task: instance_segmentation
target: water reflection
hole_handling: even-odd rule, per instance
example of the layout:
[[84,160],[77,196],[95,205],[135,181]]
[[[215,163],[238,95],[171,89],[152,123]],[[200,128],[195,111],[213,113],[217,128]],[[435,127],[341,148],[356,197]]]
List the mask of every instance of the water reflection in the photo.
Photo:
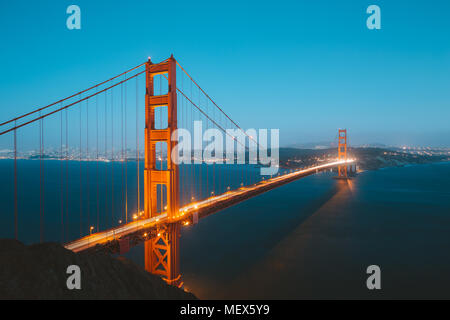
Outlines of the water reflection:
[[[326,175],[313,176],[284,186],[206,219],[192,229],[183,231],[181,267],[186,284],[198,297],[206,299],[291,299],[314,298],[449,298],[448,288],[450,284],[450,256],[448,252],[450,245],[450,183],[445,177],[450,176],[450,165],[437,164],[417,167],[393,168],[381,171],[366,172],[353,180],[337,181]],[[382,292],[368,291],[365,284],[367,278],[366,267],[372,264],[380,265],[382,272]]]

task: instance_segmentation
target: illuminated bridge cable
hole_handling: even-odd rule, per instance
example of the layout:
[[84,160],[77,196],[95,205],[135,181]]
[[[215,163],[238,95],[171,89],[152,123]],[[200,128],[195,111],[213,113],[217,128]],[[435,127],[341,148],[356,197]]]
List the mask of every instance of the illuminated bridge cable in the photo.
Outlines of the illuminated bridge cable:
[[121,113],[120,117],[121,123],[121,218],[123,221],[124,203],[124,152],[124,127],[123,118],[124,114],[123,103],[123,84],[121,84]]
[[[105,171],[105,211],[104,209],[105,215],[105,226],[107,226],[108,216],[108,166],[106,161],[104,165]],[[105,149],[104,156],[105,162],[108,158],[107,147],[107,142],[108,138],[107,131],[108,128],[107,123],[108,116],[107,111],[108,111],[107,104],[107,92],[105,92],[105,104],[104,108],[105,120]]]
[[55,102],[43,107],[36,109],[35,110],[22,115],[2,123],[0,123],[0,126],[2,126],[18,120],[28,116],[46,109],[59,103],[63,102],[76,96],[89,91],[113,80],[121,76],[122,75],[130,72],[137,69],[142,66],[145,65],[146,62],[143,63],[122,73],[116,76],[102,82],[90,87],[89,88],[82,91],[76,93],[63,99],[61,99]]
[[14,132],[14,217],[15,235],[15,239],[18,240],[18,198],[17,200],[18,194],[17,171],[17,133],[15,129]]
[[68,195],[69,194],[68,189],[68,172],[69,154],[69,150],[68,129],[68,111],[69,110],[65,109],[65,129],[66,127],[65,138],[66,142],[65,149],[65,159],[66,157],[65,165],[66,163],[65,170],[65,202],[66,206],[65,211],[65,232],[67,239],[69,234],[68,223],[68,218],[69,214],[68,209],[69,211],[68,198],[69,200]]
[[226,130],[210,117],[196,104],[184,94],[185,93],[178,88],[177,89],[193,106],[197,109],[207,118],[213,123],[226,134],[232,138],[234,140],[245,148],[247,148],[246,146],[237,140],[234,136],[229,134]]
[[[128,172],[127,168],[128,164],[127,141],[127,83],[125,83],[125,106],[124,104],[125,111],[124,115],[125,119],[124,118],[125,124],[125,210],[126,224],[128,221]],[[126,79],[126,74],[125,77]]]
[[44,169],[43,157],[44,155],[44,134],[43,136],[44,128],[44,122],[42,118],[40,121],[40,125],[39,129],[40,133],[40,209],[40,243],[44,242],[44,219],[45,193],[44,195],[45,190]]
[[43,115],[40,115],[36,118],[21,124],[15,126],[7,130],[0,132],[0,136],[32,123],[40,120],[50,116],[51,115],[61,111],[65,109],[67,109],[75,105],[93,97],[99,94],[107,91],[117,86],[126,81],[128,81],[133,78],[136,77],[141,74],[147,72],[144,70],[120,82],[114,84],[97,92],[79,100],[62,107]]
[[98,99],[98,95],[96,95],[96,194],[97,214],[97,225],[96,223],[97,228],[97,232],[99,232],[99,218],[100,213],[99,192],[99,182],[100,178],[99,171],[99,120]]
[[[160,147],[160,172],[161,180],[162,182],[163,166],[163,143],[161,142],[159,143]],[[160,211],[161,213],[164,212],[163,195],[164,189],[162,184],[160,184]],[[159,95],[162,95],[162,77],[159,77],[160,81],[159,88]],[[159,111],[160,127],[159,127],[161,130],[162,126],[162,113],[160,109]],[[169,161],[169,159],[166,160]]]
[[[186,199],[186,195],[187,189],[186,185],[187,181],[186,179],[187,167],[186,161],[183,160],[182,173],[182,179],[181,184],[180,184],[182,189],[181,194],[181,199],[183,200],[180,200],[182,205],[185,203]],[[187,116],[184,103],[184,98],[183,100],[177,91],[177,101],[181,101],[182,112],[181,116],[182,124],[183,129],[187,130],[187,125],[186,121]],[[183,88],[183,78],[181,78],[182,86]],[[183,152],[183,156],[186,156],[185,152]]]
[[138,114],[139,106],[139,84],[138,77],[136,77],[136,170],[137,192],[137,213],[139,216],[140,212],[140,184],[139,173],[140,175],[139,168],[139,160],[140,162],[139,155],[139,118]]
[[[203,197],[203,190],[202,185],[203,187],[202,180],[203,182],[202,177],[203,157],[203,154],[202,157],[202,161],[200,161],[199,172],[199,182],[200,180],[199,187],[199,194],[202,199]],[[200,91],[199,89],[198,96],[198,105],[200,105]],[[202,120],[201,117],[200,115],[200,120]],[[205,114],[206,116],[206,113]]]
[[61,230],[61,242],[64,242],[64,193],[63,172],[63,164],[64,166],[63,157],[63,112],[61,112],[60,115],[60,157],[59,155],[60,163],[60,208]]
[[[181,93],[185,99],[186,99],[197,109],[208,119],[213,123],[221,130],[230,137],[245,148],[247,148],[245,144],[243,144],[233,136],[228,133],[226,129],[225,129],[221,126],[204,112],[203,110],[188,97],[187,96],[182,90],[177,87],[177,91]],[[168,79],[164,74],[163,76],[168,80]],[[192,88],[191,90],[191,98],[192,96]]]
[[[209,193],[209,186],[208,188],[209,182],[209,167],[207,163],[206,164],[206,183],[207,197]],[[206,112],[209,113],[209,107],[207,101],[206,104]],[[209,121],[207,118],[207,130],[209,130]],[[214,185],[212,185],[212,188],[214,188]]]
[[88,106],[89,100],[86,100],[86,187],[87,191],[86,195],[87,199],[87,216],[88,226],[90,229],[90,197],[89,178],[89,162],[90,164],[89,152],[89,104]]
[[111,93],[111,145],[111,224],[112,228],[114,225],[114,221],[115,217],[114,212],[114,101],[113,103],[114,99],[113,100],[114,92],[112,88]]
[[[196,174],[196,161],[195,163],[196,157],[195,147],[194,145],[193,152],[193,160],[191,168],[193,180],[192,187],[192,192],[191,201],[196,198],[196,191],[197,193],[196,186],[197,181]],[[191,127],[191,131],[195,130],[194,129],[194,123],[196,119],[196,116],[194,112],[194,108],[191,108],[192,120]]]
[[176,59],[176,63],[181,69],[190,79],[203,93],[221,112],[223,114],[240,130],[250,139],[256,143],[259,146],[258,142],[255,140],[250,136],[234,121],[218,106],[215,102],[195,81],[179,63]]
[[82,202],[82,189],[83,191],[82,184],[82,105],[80,101],[79,110],[80,110],[79,115],[79,184],[80,188],[79,199],[80,204],[79,205],[79,209],[80,229],[80,238],[82,235],[82,207],[83,209]]

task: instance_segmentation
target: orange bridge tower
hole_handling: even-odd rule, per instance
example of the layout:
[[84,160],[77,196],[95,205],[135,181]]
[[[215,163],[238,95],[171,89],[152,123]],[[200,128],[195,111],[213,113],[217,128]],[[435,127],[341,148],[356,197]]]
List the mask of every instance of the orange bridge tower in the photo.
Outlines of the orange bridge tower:
[[[345,129],[339,129],[338,138],[338,160],[340,161],[347,160],[347,130]],[[344,166],[338,166],[338,177],[341,178],[348,178],[348,174],[347,169],[348,171],[348,166],[346,165],[342,165]]]
[[[149,58],[146,64],[145,126],[145,160],[144,183],[144,210],[145,218],[154,217],[166,211],[169,221],[179,213],[179,177],[178,166],[173,160],[178,155],[172,155],[172,151],[177,142],[171,140],[172,133],[177,129],[177,110],[176,61],[172,56],[167,60],[154,65]],[[145,267],[148,272],[159,275],[169,284],[182,287],[181,277],[179,270],[179,240],[180,224],[175,222],[167,224],[165,228],[160,229],[155,237],[145,242]],[[154,95],[154,76],[163,76],[168,79],[168,90],[167,94]],[[155,128],[155,114],[156,108],[167,107],[167,128]],[[156,150],[157,143],[161,146],[161,158],[163,157],[162,150],[167,150],[167,160],[161,160],[161,165],[157,167]],[[166,199],[165,204],[161,204],[158,213],[158,192],[161,199]]]

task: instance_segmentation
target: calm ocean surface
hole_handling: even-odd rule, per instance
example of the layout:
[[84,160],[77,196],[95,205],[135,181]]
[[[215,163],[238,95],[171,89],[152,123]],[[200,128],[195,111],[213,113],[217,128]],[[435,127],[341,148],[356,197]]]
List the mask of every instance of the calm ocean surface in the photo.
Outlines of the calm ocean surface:
[[[271,299],[324,298],[450,298],[450,163],[439,163],[363,172],[348,182],[334,180],[329,172],[305,178],[271,191],[202,220],[197,225],[184,228],[180,241],[181,269],[186,288],[202,299],[225,298]],[[79,162],[70,162],[68,170],[69,181],[68,192],[68,215],[64,217],[64,235],[61,231],[61,195],[60,184],[60,162],[46,161],[46,183],[45,238],[54,241],[79,235]],[[20,239],[27,243],[39,240],[39,161],[20,161],[19,188]],[[13,237],[12,174],[12,161],[2,159],[0,163],[2,212],[1,237]],[[99,188],[100,208],[100,220],[115,221],[120,218],[121,195],[121,165],[117,164],[111,179],[117,184],[112,201],[110,184],[107,180]],[[80,195],[86,200],[89,194],[91,205],[83,208],[82,231],[86,233],[89,225],[96,224],[97,214],[95,174],[95,163],[89,165],[89,179],[81,181],[88,186],[90,191]],[[366,289],[366,267],[374,264],[380,266],[382,289],[376,292]],[[143,266],[143,248],[139,245],[125,255]],[[130,199],[135,199],[135,174],[128,177]],[[128,163],[128,172],[136,172],[135,164]],[[135,201],[130,201],[129,212],[136,210]],[[98,171],[105,170],[107,165],[103,163]],[[116,207],[111,214],[111,206]],[[240,168],[227,168],[232,171]]]

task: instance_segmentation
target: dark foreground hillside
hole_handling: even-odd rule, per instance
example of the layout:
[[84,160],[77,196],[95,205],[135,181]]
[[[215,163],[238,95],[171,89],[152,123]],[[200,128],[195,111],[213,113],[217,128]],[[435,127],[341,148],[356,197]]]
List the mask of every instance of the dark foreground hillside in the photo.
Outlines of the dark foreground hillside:
[[[15,240],[0,239],[0,299],[196,299],[193,295],[182,290],[170,286],[157,276],[147,273],[144,269],[130,261],[122,258],[115,258],[105,254],[93,253],[74,253],[55,243],[47,243],[27,246]],[[66,274],[68,265],[78,265],[81,270],[81,290],[67,290],[66,282],[70,274]]]

